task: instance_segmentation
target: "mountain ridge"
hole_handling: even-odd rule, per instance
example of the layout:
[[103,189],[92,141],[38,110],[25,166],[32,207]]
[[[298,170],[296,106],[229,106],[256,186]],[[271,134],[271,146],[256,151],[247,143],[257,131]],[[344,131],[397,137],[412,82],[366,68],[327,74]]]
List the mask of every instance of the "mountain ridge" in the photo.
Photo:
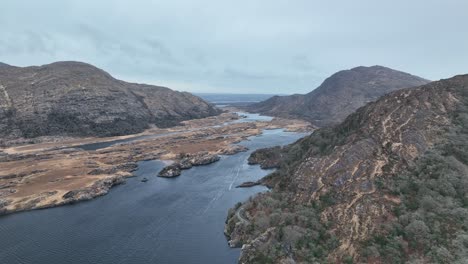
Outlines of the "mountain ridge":
[[144,84],[130,83],[116,79],[105,71],[87,63],[71,61],[63,61],[39,66],[17,67],[4,64],[0,68],[0,132],[4,138],[32,138],[40,136],[109,136],[129,134],[140,132],[152,125],[163,127],[172,126],[184,120],[220,114],[220,110],[200,98],[185,92],[177,92],[165,87]]
[[381,66],[372,66],[370,67],[360,66],[347,70],[339,71],[326,79],[319,87],[306,94],[296,94],[288,96],[275,96],[265,101],[247,106],[246,109],[252,112],[258,112],[262,114],[288,118],[295,118],[304,119],[318,126],[324,126],[336,124],[344,120],[345,117],[360,107],[371,101],[375,100],[387,93],[395,90],[427,84],[429,81],[413,75]]
[[245,224],[239,222],[232,209],[228,217],[226,231],[232,245],[243,245],[240,263],[263,261],[267,263],[312,263],[316,262],[349,263],[415,263],[410,260],[425,263],[459,263],[468,257],[460,243],[468,242],[466,231],[468,223],[463,215],[468,215],[465,198],[468,182],[468,75],[460,75],[451,78],[412,88],[395,91],[359,109],[336,126],[323,128],[285,148],[275,148],[253,152],[252,157],[257,163],[276,164],[280,169],[264,179],[264,183],[274,187],[272,192],[258,195],[240,207],[251,223]]

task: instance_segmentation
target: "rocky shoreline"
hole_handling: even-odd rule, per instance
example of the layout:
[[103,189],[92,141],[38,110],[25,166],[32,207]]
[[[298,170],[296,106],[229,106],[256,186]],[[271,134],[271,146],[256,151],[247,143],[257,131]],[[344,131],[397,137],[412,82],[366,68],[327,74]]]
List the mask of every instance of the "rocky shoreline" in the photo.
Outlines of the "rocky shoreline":
[[221,150],[214,154],[204,151],[198,153],[192,154],[187,154],[183,153],[179,155],[178,159],[173,163],[167,166],[160,171],[158,175],[159,177],[163,177],[170,178],[180,176],[183,170],[191,169],[194,166],[202,166],[211,164],[216,162],[221,159],[220,155],[234,155],[240,152],[244,152],[248,150],[245,146],[239,145],[233,145],[232,147],[226,148]]
[[[94,198],[105,195],[109,192],[112,187],[125,183],[127,177],[135,177],[131,174],[120,174],[96,182],[92,185],[88,187],[80,189],[69,191],[63,194],[58,191],[50,191],[41,193],[33,199],[31,199],[17,207],[10,209],[8,207],[11,203],[11,201],[0,199],[0,216],[18,212],[40,209],[52,208],[55,207],[93,199]],[[43,202],[52,199],[52,202],[45,203]],[[62,200],[57,199],[55,198],[62,198]]]
[[[174,177],[180,175],[181,171],[192,167],[210,164],[219,160],[222,155],[232,155],[248,149],[238,143],[252,136],[260,135],[264,129],[291,129],[300,131],[310,129],[309,124],[303,122],[277,119],[269,122],[230,122],[239,118],[237,114],[231,113],[225,113],[219,116],[187,121],[181,126],[169,129],[154,129],[147,131],[142,135],[157,135],[154,138],[150,137],[121,144],[117,144],[94,150],[86,150],[79,148],[81,142],[85,144],[120,140],[122,137],[112,138],[93,138],[60,140],[0,149],[0,165],[2,169],[0,173],[0,214],[4,214],[28,210],[53,207],[91,199],[106,194],[113,186],[123,183],[127,177],[133,177],[131,172],[137,168],[137,162],[148,160],[174,161],[161,172],[155,172],[155,176]],[[124,137],[128,138],[137,137],[135,135]]]
[[249,182],[245,182],[235,187],[238,188],[247,188],[260,185],[262,184],[261,181],[257,181],[253,182],[251,181],[247,181]]
[[283,158],[283,152],[281,147],[271,147],[273,148],[260,149],[255,151],[249,156],[248,160],[248,164],[251,165],[259,165],[263,169],[274,169],[279,167],[281,162]]
[[[26,201],[13,209],[7,209],[12,202],[8,200],[1,199],[6,193],[16,193],[15,189],[7,189],[8,185],[0,185],[0,212],[0,216],[17,212],[39,209],[43,209],[66,205],[93,199],[100,196],[106,195],[112,187],[126,183],[126,179],[135,176],[131,173],[136,170],[138,166],[134,161],[129,163],[121,164],[105,168],[96,168],[87,173],[91,175],[114,174],[113,176],[96,181],[90,186],[65,192],[53,191],[49,191],[41,193],[33,198]],[[185,154],[179,155],[180,160],[163,168],[158,175],[160,177],[172,178],[180,175],[182,170],[186,170],[196,166],[204,166],[218,161],[222,158],[217,154],[211,154],[208,152],[205,151],[194,154]],[[232,145],[234,146],[218,151],[224,155],[233,155],[249,149],[240,145]],[[15,178],[19,176],[27,176],[25,175],[8,175],[1,178],[2,179]],[[53,201],[46,203],[44,202],[49,200]],[[146,182],[146,178],[141,181]]]
[[207,165],[216,162],[220,160],[220,156],[215,154],[211,154],[207,152],[201,152],[196,154],[182,154],[179,161],[169,165],[164,168],[159,172],[158,176],[163,177],[170,178],[180,176],[182,170],[190,169],[194,166],[198,166]]

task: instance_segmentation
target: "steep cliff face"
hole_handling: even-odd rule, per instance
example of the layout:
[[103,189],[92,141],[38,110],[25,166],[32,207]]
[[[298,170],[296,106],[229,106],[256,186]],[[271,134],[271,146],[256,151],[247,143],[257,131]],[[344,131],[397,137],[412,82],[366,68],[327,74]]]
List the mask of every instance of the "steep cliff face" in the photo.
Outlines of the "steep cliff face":
[[98,136],[119,135],[140,132],[152,124],[159,126],[168,126],[173,125],[180,121],[195,118],[199,118],[218,114],[219,110],[199,98],[188,93],[176,92],[167,88],[148,85],[129,83],[115,79],[106,72],[88,64],[77,62],[58,62],[38,67],[15,67],[4,64],[0,65],[0,135],[5,138],[23,137],[28,138],[47,135]]
[[467,207],[468,167],[468,74],[414,88],[399,90],[361,108],[342,123],[332,128],[320,129],[310,136],[280,150],[282,155],[257,154],[257,161],[263,157],[285,157],[278,171],[267,178],[269,184],[276,184],[273,192],[256,197],[242,206],[243,215],[250,222],[246,225],[233,213],[227,223],[227,232],[236,243],[246,243],[240,261],[244,263],[261,260],[268,262],[294,261],[308,263],[327,260],[336,263],[400,263],[412,260],[424,263],[451,263],[468,258]]
[[324,126],[341,122],[350,114],[360,107],[369,102],[374,101],[381,96],[390,92],[404,88],[419,86],[428,83],[428,81],[419,77],[380,66],[374,66],[372,67],[359,67],[349,70],[341,71],[326,79],[323,84],[311,92],[305,95],[277,96],[262,102],[246,107],[250,111],[270,115],[282,117],[290,117],[304,119],[318,126]]

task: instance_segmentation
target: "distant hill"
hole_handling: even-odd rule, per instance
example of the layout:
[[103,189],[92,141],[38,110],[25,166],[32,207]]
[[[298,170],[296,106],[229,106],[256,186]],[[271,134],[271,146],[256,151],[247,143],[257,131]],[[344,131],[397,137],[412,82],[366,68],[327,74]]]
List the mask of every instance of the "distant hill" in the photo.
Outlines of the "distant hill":
[[226,233],[230,236],[231,244],[242,246],[242,253],[239,263],[465,263],[468,256],[468,75],[462,75],[435,82],[423,86],[395,91],[359,109],[336,126],[318,129],[312,134],[284,148],[278,147],[254,152],[250,161],[279,165],[279,170],[262,180],[273,188],[271,192],[263,193],[232,210],[226,225]]
[[0,67],[13,67],[9,65],[4,63],[0,62]]
[[276,95],[273,94],[240,94],[218,93],[193,93],[196,95],[213,104],[218,105],[242,106],[248,105],[266,100]]
[[30,138],[39,136],[54,135],[81,136],[102,136],[121,135],[140,132],[153,124],[162,127],[172,126],[183,120],[206,117],[219,114],[220,110],[200,98],[185,92],[177,92],[164,87],[124,82],[116,79],[106,72],[91,65],[79,62],[58,62],[47,65],[27,67],[15,67],[0,63],[0,135],[3,139],[8,138]]
[[374,66],[370,67],[359,67],[338,72],[327,79],[316,89],[309,93],[304,95],[276,96],[262,102],[247,106],[246,109],[252,112],[257,112],[266,115],[276,116],[288,118],[295,118],[304,119],[318,126],[324,126],[338,123],[355,110],[369,102],[374,101],[381,96],[395,90],[417,86],[425,84],[429,82],[428,80],[402,72],[380,66]]

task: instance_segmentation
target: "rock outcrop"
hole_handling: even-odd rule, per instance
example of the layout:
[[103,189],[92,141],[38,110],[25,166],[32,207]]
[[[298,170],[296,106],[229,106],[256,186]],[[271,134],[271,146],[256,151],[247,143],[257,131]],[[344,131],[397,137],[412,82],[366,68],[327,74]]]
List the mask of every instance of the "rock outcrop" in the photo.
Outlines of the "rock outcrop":
[[262,184],[260,182],[256,182],[249,181],[245,182],[235,187],[238,188],[248,188]]
[[171,178],[176,177],[181,175],[181,168],[180,164],[176,163],[167,166],[160,171],[158,175],[160,177]]
[[248,164],[251,165],[259,165],[263,169],[269,169],[278,168],[284,157],[283,158],[284,151],[282,151],[281,147],[272,147],[274,148],[264,149],[259,149],[255,151],[249,156],[248,160]]
[[211,154],[207,152],[203,152],[192,155],[190,155],[184,159],[188,162],[192,164],[194,166],[201,166],[210,164],[216,162],[220,160],[220,158],[219,156],[215,154]]
[[48,191],[36,194],[22,199],[16,202],[14,209],[9,207],[13,200],[2,200],[0,194],[0,215],[23,211],[54,207],[62,205],[71,204],[82,201],[93,199],[93,198],[107,194],[112,187],[124,183],[127,177],[133,177],[133,174],[120,172],[116,174],[97,181],[91,185],[83,188],[66,192],[62,194],[58,191]]
[[375,100],[387,93],[404,88],[419,86],[428,83],[429,81],[406,73],[379,66],[371,67],[359,67],[339,72],[326,79],[323,84],[311,92],[305,95],[277,96],[271,98],[265,101],[245,107],[248,111],[286,118],[295,118],[307,120],[316,126],[324,126],[336,124],[342,121],[350,114],[367,103]]
[[182,170],[189,169],[195,166],[201,166],[210,164],[216,162],[220,160],[219,156],[215,154],[211,154],[208,152],[201,152],[194,154],[183,154],[180,158],[180,160],[172,164],[165,167],[159,174],[160,177],[166,177],[170,178],[180,176]]
[[3,140],[19,138],[32,138],[40,136],[108,136],[129,134],[140,132],[152,125],[163,127],[175,125],[184,120],[206,117],[219,114],[220,110],[200,98],[185,92],[177,92],[164,87],[124,82],[116,79],[104,71],[88,64],[77,62],[57,62],[48,65],[27,67],[15,67],[7,65],[0,66],[0,136]]
[[[64,203],[72,203],[85,200],[89,200],[95,197],[103,195],[108,193],[109,189],[116,185],[124,183],[126,176],[121,176],[119,175],[114,177],[108,178],[95,182],[92,186],[85,188],[77,190],[73,190],[66,193],[62,196]],[[28,210],[32,208],[28,208]]]
[[278,170],[268,177],[274,188],[272,192],[261,194],[240,206],[244,213],[230,213],[227,226],[227,234],[232,241],[242,241],[243,247],[240,263],[277,263],[286,259],[302,263],[461,263],[468,258],[466,240],[466,221],[463,215],[468,215],[465,199],[468,188],[468,74],[414,88],[399,90],[361,108],[351,115],[342,123],[333,127],[321,129],[289,146],[269,150],[280,153],[268,154],[268,150],[263,150],[261,156],[257,155],[256,162],[270,158],[277,164],[277,157],[283,157]]
[[240,145],[231,145],[227,147],[218,152],[221,155],[232,155],[236,154],[240,152],[244,152],[248,151],[248,148],[244,146]]

